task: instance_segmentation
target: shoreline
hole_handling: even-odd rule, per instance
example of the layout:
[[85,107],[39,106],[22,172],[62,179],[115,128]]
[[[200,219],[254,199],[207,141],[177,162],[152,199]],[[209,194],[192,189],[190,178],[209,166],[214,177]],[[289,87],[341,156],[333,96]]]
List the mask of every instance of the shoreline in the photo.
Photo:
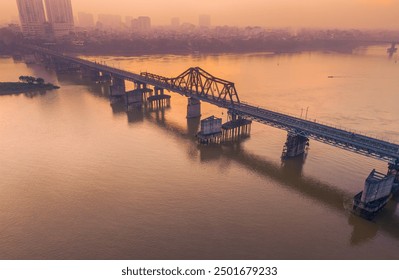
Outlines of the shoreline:
[[154,56],[172,55],[179,56],[204,56],[227,55],[238,55],[260,53],[266,53],[271,55],[292,54],[297,54],[307,52],[325,52],[348,53],[353,53],[354,50],[360,47],[367,47],[368,45],[363,46],[355,46],[347,48],[346,47],[340,48],[307,48],[285,49],[253,49],[231,50],[227,49],[223,50],[186,50],[182,51],[162,50],[128,50],[118,49],[114,50],[110,49],[84,49],[72,48],[65,50],[63,50],[73,55],[82,56],[119,56],[123,57]]
[[[264,42],[257,44],[246,45],[238,44],[230,44],[214,46],[210,45],[205,45],[196,47],[185,45],[179,45],[178,47],[162,46],[158,44],[152,44],[151,39],[150,42],[146,42],[145,46],[142,45],[129,47],[129,42],[117,42],[120,44],[106,42],[101,44],[88,44],[84,46],[74,46],[69,44],[63,45],[54,45],[51,49],[76,55],[83,56],[123,56],[127,57],[132,56],[167,55],[214,55],[233,54],[260,53],[283,54],[291,54],[307,52],[325,52],[352,53],[356,48],[367,47],[382,44],[379,42],[366,42],[347,41],[343,40],[339,41],[320,40],[315,42],[286,42],[280,43],[272,42],[266,46]],[[9,48],[1,50],[0,55],[6,56],[15,54],[16,48]]]

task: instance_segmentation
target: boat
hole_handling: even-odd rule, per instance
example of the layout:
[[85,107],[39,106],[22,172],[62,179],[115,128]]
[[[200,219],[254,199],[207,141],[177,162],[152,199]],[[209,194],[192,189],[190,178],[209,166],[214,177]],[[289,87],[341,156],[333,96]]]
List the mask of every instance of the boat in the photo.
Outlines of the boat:
[[398,48],[394,46],[397,45],[393,43],[390,48],[387,49],[387,53],[391,55],[392,55],[397,52],[397,50]]

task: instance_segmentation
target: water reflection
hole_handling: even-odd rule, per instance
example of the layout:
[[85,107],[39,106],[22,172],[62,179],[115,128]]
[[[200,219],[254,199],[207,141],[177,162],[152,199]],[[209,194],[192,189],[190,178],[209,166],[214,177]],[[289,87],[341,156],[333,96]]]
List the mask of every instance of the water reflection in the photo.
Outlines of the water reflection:
[[101,97],[108,98],[109,96],[109,91],[110,83],[98,83],[94,82],[91,78],[82,76],[80,73],[73,73],[75,74],[67,73],[56,73],[56,75],[58,82],[68,85],[72,85],[76,86],[77,85],[86,87],[90,93],[97,97]]
[[40,90],[36,91],[28,92],[24,93],[25,96],[29,98],[33,98],[39,96],[43,96],[47,94],[47,91],[45,90]]
[[358,246],[362,244],[375,238],[380,228],[378,224],[368,221],[354,215],[350,215],[348,218],[348,224],[352,226],[353,230],[350,239],[350,244],[353,246]]
[[122,115],[126,113],[126,105],[124,103],[120,102],[115,102],[117,103],[110,104],[111,110],[112,108],[112,113],[115,115]]
[[[128,123],[132,123],[143,122],[145,118],[145,109],[137,108],[133,109],[135,110],[129,110],[125,113],[127,113]],[[126,111],[126,105],[120,107],[124,107]]]
[[382,230],[389,233],[396,238],[399,237],[399,233],[395,230],[396,231],[391,231],[387,226],[391,224],[397,229],[399,228],[399,222],[397,216],[395,215],[398,203],[398,195],[397,193],[378,215],[375,221],[371,222],[358,217],[351,214],[348,219],[348,224],[352,225],[353,229],[350,241],[351,241],[351,245],[360,245],[376,237],[379,230]]
[[292,176],[301,177],[302,175],[303,167],[305,163],[308,151],[307,151],[302,155],[298,156],[294,158],[288,159],[282,159],[282,169],[286,172],[288,176]]

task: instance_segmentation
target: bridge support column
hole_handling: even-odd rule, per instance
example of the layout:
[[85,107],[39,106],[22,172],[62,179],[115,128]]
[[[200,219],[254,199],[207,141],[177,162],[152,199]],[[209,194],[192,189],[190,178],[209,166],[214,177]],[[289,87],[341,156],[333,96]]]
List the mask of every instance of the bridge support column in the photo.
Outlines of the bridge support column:
[[203,120],[201,120],[201,129],[198,133],[197,135],[198,141],[200,144],[220,144],[221,140],[222,132],[222,119],[220,118],[216,118],[214,115]]
[[145,83],[140,82],[136,81],[135,83],[136,87],[136,89],[147,89],[147,84]]
[[392,189],[392,193],[394,194],[399,193],[399,159],[396,159],[396,161],[389,164],[388,167],[388,175],[391,175],[395,177]]
[[136,108],[140,108],[143,106],[144,100],[144,95],[142,91],[137,89],[135,90],[134,90],[126,92],[126,105],[128,110],[130,110]]
[[157,95],[164,95],[164,89],[163,88],[155,87],[154,90],[154,94]]
[[388,203],[392,190],[395,178],[395,175],[387,175],[378,172],[374,169],[367,178],[364,186],[364,190],[356,195],[353,199],[353,209],[354,213],[358,215],[367,219],[372,219],[375,215],[378,212]]
[[234,141],[242,139],[244,139],[250,136],[251,127],[252,121],[250,120],[245,119],[234,113],[233,113],[229,110],[228,114],[229,118],[228,119],[229,121],[223,124],[222,127],[222,141],[225,142]]
[[149,105],[151,109],[157,108],[161,108],[170,107],[170,102],[171,96],[169,95],[164,94],[164,88],[156,87],[154,89],[154,95],[149,97],[148,98]]
[[105,72],[101,72],[101,74],[99,78],[99,81],[103,83],[113,82],[112,81],[113,79],[110,73]]
[[125,96],[126,92],[125,84],[125,80],[117,77],[113,77],[112,79],[112,83],[110,87],[110,100],[112,104],[115,103],[120,100]]
[[187,118],[196,118],[201,116],[201,104],[199,100],[194,98],[188,98],[187,113]]
[[288,134],[287,139],[283,149],[282,158],[284,159],[296,157],[304,154],[307,146],[309,145],[309,139],[306,137],[297,134],[289,133]]
[[90,70],[90,71],[89,75],[93,82],[94,81],[96,82],[100,80],[100,76],[101,76],[99,71],[95,70]]

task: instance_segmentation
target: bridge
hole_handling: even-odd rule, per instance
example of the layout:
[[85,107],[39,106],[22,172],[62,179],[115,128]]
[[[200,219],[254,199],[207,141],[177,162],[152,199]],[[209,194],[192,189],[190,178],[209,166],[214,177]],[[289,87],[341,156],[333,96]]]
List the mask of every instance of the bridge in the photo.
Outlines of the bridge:
[[[166,77],[147,72],[136,73],[67,55],[52,50],[30,45],[29,49],[41,55],[46,59],[54,60],[56,65],[69,69],[79,68],[83,71],[89,72],[96,77],[105,76],[111,80],[110,93],[111,102],[118,102],[121,98],[129,105],[141,105],[147,93],[152,95],[146,99],[152,102],[163,102],[171,97],[165,94],[165,90],[188,97],[187,114],[188,118],[201,116],[201,102],[205,102],[228,110],[230,121],[228,125],[224,125],[224,129],[234,129],[239,135],[242,126],[247,126],[250,122],[254,121],[287,131],[287,140],[283,149],[283,158],[289,158],[303,155],[310,139],[373,158],[388,162],[388,169],[387,176],[395,177],[395,185],[399,180],[399,144],[371,137],[361,134],[289,115],[280,113],[245,102],[240,99],[236,89],[234,83],[214,76],[199,67],[191,67],[176,77]],[[205,133],[205,138],[214,139],[218,138],[220,134],[217,130]],[[130,81],[136,84],[136,89],[126,93],[125,81]],[[148,86],[152,86],[154,90],[148,88]],[[150,93],[154,91],[155,96]]]

